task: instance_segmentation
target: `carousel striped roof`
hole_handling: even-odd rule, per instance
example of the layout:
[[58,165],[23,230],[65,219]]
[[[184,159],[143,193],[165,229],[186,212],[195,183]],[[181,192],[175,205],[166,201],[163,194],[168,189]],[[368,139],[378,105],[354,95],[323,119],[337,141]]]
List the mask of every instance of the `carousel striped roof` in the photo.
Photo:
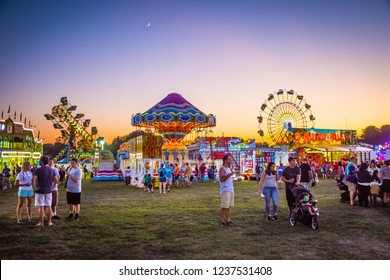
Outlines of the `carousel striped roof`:
[[184,98],[178,93],[170,93],[163,99],[158,103],[145,112],[146,113],[153,113],[157,114],[164,113],[171,113],[176,114],[181,113],[200,114],[204,114]]

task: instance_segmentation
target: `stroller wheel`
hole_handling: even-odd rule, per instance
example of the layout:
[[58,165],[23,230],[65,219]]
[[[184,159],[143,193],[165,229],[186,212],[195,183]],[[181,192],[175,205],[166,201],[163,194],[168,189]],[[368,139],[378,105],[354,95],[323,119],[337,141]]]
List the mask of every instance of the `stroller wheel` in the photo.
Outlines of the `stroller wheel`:
[[293,211],[291,211],[289,219],[290,225],[295,226],[297,222],[297,220],[296,213]]
[[317,217],[314,216],[312,219],[311,226],[313,230],[317,230],[318,228],[318,224]]

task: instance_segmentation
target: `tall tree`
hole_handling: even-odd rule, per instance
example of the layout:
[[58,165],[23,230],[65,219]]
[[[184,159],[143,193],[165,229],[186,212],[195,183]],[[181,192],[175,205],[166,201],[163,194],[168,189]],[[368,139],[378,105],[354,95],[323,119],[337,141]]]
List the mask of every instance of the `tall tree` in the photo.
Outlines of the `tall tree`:
[[57,154],[67,146],[65,144],[58,142],[53,143],[55,144],[44,144],[43,147],[43,153],[46,155],[53,157],[53,158],[57,156]]
[[117,151],[118,151],[121,144],[130,140],[131,139],[141,135],[145,135],[149,133],[139,130],[137,130],[123,136],[117,136],[117,137],[113,139],[112,143],[109,145],[107,145],[107,149],[110,150],[116,157]]
[[380,142],[378,144],[390,143],[390,125],[386,124],[387,125],[383,125],[380,129]]
[[359,140],[360,141],[370,144],[375,145],[383,144],[387,142],[388,144],[390,141],[390,125],[386,124],[387,125],[382,125],[382,127],[381,128],[371,125],[367,127],[362,130],[362,134]]

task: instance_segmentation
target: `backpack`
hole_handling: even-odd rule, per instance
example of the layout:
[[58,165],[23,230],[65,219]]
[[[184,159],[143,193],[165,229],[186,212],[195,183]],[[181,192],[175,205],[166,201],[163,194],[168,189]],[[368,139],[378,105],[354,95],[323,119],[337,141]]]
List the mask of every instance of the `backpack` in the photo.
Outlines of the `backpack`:
[[164,173],[163,170],[160,170],[159,175],[159,177],[164,177]]

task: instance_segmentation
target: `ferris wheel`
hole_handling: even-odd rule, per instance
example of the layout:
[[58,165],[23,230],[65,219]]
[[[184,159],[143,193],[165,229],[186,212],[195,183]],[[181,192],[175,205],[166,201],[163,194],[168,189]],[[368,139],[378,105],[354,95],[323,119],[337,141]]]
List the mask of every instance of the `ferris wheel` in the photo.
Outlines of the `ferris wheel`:
[[311,106],[306,101],[303,95],[299,95],[293,90],[286,91],[286,90],[281,89],[275,93],[270,94],[261,106],[259,116],[257,117],[259,130],[258,132],[264,142],[266,142],[271,145],[280,144],[289,144],[291,141],[291,137],[295,128],[301,128],[314,127],[314,122],[315,118],[312,113]]

